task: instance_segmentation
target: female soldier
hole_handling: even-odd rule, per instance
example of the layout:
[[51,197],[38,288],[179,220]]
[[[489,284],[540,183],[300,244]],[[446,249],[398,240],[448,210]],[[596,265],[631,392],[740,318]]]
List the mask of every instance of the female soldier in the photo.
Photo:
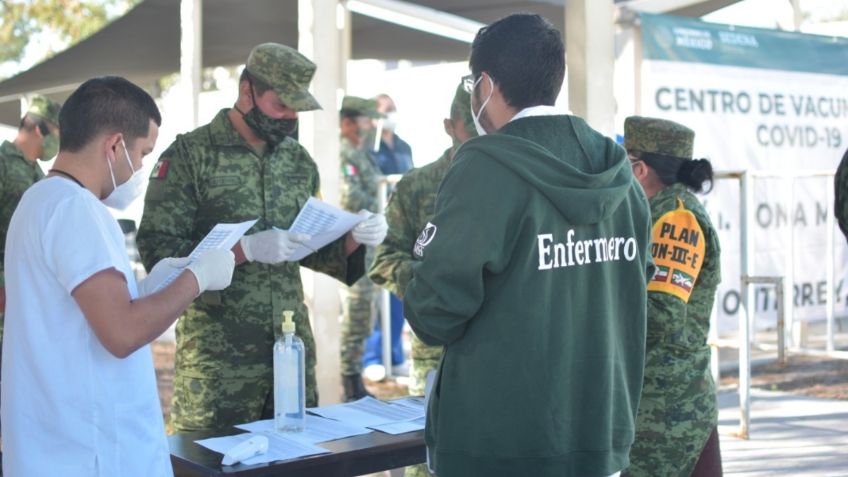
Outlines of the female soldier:
[[704,208],[692,192],[703,192],[707,181],[712,189],[713,168],[707,159],[692,160],[694,132],[685,126],[666,120],[629,116],[625,121],[624,145],[632,162],[633,172],[649,199],[653,224],[652,255],[658,270],[648,285],[648,321],[644,383],[636,424],[636,438],[630,453],[630,466],[625,473],[629,476],[720,476],[722,472],[717,431],[717,407],[715,387],[710,371],[710,349],[707,343],[710,316],[720,275],[720,247],[716,232]]

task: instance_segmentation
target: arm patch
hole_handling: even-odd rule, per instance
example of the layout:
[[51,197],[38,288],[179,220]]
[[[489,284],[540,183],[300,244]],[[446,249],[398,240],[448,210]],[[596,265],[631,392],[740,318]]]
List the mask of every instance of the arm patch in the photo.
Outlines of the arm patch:
[[652,229],[652,256],[656,265],[656,271],[648,286],[648,291],[665,293],[678,297],[686,304],[702,267],[705,254],[705,237],[695,215],[684,207],[682,200],[678,199],[678,208],[663,215],[657,220]]

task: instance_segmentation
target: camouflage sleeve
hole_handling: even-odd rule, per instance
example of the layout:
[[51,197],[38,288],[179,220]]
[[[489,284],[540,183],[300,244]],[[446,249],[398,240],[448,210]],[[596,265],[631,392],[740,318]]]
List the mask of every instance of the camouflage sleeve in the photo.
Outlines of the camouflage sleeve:
[[387,289],[402,299],[407,285],[412,278],[412,264],[416,261],[411,252],[420,230],[416,230],[414,219],[420,214],[416,214],[416,203],[410,183],[407,179],[400,179],[386,209],[386,217],[389,227],[387,235],[382,244],[376,247],[375,257],[368,274],[374,283]]
[[162,258],[187,256],[197,243],[193,238],[195,216],[198,205],[195,185],[196,175],[192,169],[188,151],[179,136],[161,156],[154,169],[146,194],[143,214],[136,239],[140,255],[147,271]]
[[357,159],[357,154],[355,150],[348,153],[344,152],[340,156],[341,170],[341,197],[340,202],[342,207],[346,210],[355,213],[363,209],[369,209],[374,200],[366,183],[367,178],[364,169]]
[[[347,233],[341,237],[301,260],[300,265],[330,276],[350,286],[365,274],[365,246],[360,246],[351,255],[345,256],[345,244]],[[320,177],[316,168],[313,178],[313,196],[320,196]]]

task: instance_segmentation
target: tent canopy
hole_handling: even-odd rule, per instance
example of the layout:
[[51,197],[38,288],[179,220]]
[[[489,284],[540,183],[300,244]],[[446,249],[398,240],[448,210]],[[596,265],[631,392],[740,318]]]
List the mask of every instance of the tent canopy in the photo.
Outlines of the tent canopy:
[[[179,71],[180,51],[180,2],[175,0],[144,0],[131,10],[88,38],[34,67],[0,83],[0,123],[16,125],[20,118],[20,96],[31,93],[46,94],[62,102],[78,84],[91,77],[110,74],[124,76],[140,84],[148,84],[159,77]],[[204,0],[202,15],[202,63],[204,67],[237,65],[243,63],[252,47],[263,42],[273,41],[296,46],[298,37],[298,15],[297,2],[292,0]],[[468,57],[468,44],[358,15],[352,15],[352,58],[403,59],[418,61],[461,61]],[[515,11],[538,12],[562,29],[564,25],[564,0],[463,0],[419,0],[414,3],[488,24]],[[698,12],[688,12],[683,9],[676,13],[702,13],[707,3],[715,10],[736,0],[713,0],[700,2],[673,0],[680,4],[700,4]],[[615,1],[621,5],[641,3],[647,0]]]

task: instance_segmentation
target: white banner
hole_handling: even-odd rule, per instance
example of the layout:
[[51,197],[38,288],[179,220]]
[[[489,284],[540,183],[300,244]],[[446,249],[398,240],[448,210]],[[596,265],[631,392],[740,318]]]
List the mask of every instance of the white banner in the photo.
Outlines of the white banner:
[[[845,239],[837,229],[829,231],[826,226],[832,211],[832,176],[805,177],[812,171],[834,171],[848,144],[848,75],[807,71],[777,69],[754,58],[758,55],[781,55],[770,47],[793,40],[802,44],[809,35],[776,33],[777,39],[768,37],[772,31],[755,29],[736,29],[688,20],[649,16],[650,20],[660,20],[653,30],[651,21],[642,23],[643,45],[647,51],[640,67],[639,114],[678,121],[696,131],[695,156],[709,158],[716,171],[752,170],[763,175],[784,175],[788,178],[756,178],[754,185],[753,223],[749,224],[755,246],[754,275],[783,276],[791,280],[795,319],[824,319],[827,300],[826,234],[835,234],[835,316],[848,315],[848,286],[846,279],[848,252]],[[736,329],[740,297],[740,255],[739,182],[732,180],[718,180],[712,193],[702,197],[719,232],[722,248],[722,281],[717,299],[720,329]],[[756,324],[761,327],[775,324],[776,301],[773,286],[756,285]],[[831,60],[845,65],[845,54]],[[723,49],[734,48],[726,58],[722,56]],[[817,69],[821,58],[815,57],[816,64],[805,69]],[[752,67],[741,64],[748,54]],[[666,38],[671,44],[658,48]],[[740,44],[748,49],[740,53]]]

